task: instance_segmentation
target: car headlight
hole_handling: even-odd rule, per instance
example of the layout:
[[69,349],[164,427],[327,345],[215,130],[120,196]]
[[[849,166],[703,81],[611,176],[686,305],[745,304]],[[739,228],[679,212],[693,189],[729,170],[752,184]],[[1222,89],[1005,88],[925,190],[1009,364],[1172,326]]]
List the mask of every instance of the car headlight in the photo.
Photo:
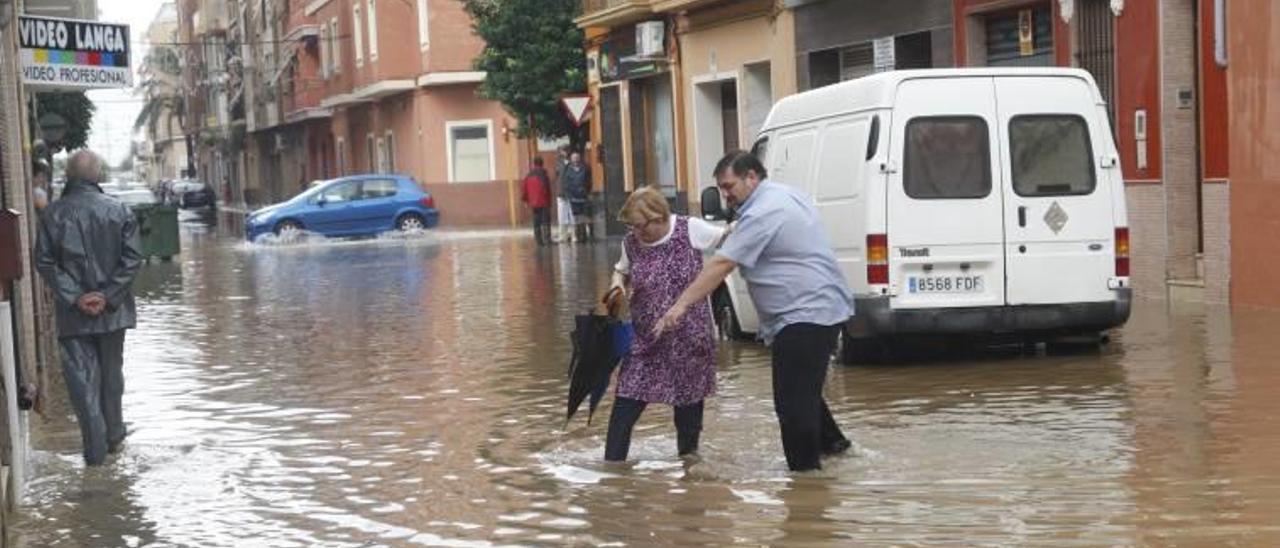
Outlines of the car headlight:
[[274,216],[275,212],[273,211],[267,211],[269,212],[260,213],[255,215],[250,218],[250,222],[253,224],[259,224],[264,223],[268,221]]

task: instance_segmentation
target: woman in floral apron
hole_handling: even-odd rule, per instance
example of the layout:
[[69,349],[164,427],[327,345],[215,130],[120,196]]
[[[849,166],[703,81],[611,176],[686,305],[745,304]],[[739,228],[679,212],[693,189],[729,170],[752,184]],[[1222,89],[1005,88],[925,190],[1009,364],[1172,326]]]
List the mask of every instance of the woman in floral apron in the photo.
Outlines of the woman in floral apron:
[[618,217],[631,228],[623,243],[622,256],[616,265],[610,299],[629,288],[631,312],[635,336],[629,355],[623,361],[606,440],[605,460],[626,461],[633,428],[648,403],[660,403],[674,406],[678,454],[682,456],[696,452],[702,426],[703,400],[715,392],[715,343],[713,319],[709,303],[704,302],[691,308],[675,329],[655,338],[653,332],[654,324],[702,270],[702,252],[714,248],[723,239],[724,230],[700,219],[672,215],[665,197],[655,188],[642,188],[631,194]]

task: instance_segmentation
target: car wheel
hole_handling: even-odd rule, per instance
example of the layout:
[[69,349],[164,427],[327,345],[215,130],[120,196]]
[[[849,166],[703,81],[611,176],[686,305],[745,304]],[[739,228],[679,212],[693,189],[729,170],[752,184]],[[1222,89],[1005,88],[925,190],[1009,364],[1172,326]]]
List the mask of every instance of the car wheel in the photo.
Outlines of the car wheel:
[[286,236],[296,234],[302,231],[303,228],[301,224],[296,221],[290,220],[284,220],[277,224],[273,232],[278,236]]
[[425,230],[427,227],[425,221],[420,215],[413,213],[406,213],[397,219],[395,226],[398,231],[406,231]]

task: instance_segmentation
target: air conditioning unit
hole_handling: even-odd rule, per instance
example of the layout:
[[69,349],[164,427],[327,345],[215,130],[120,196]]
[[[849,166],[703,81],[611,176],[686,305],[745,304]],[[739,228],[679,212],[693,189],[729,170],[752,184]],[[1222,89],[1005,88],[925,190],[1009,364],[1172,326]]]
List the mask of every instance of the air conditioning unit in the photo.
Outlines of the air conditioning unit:
[[636,57],[655,58],[665,56],[665,30],[663,21],[648,21],[636,25]]

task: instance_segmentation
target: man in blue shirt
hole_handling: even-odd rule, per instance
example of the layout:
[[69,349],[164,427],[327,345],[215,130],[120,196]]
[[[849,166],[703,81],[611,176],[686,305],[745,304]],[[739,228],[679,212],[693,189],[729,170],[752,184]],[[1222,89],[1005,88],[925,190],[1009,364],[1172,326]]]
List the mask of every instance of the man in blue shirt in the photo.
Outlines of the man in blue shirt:
[[730,152],[717,164],[714,174],[719,188],[741,216],[721,248],[655,327],[658,334],[671,327],[693,303],[706,299],[735,268],[740,268],[761,319],[760,335],[771,348],[775,410],[779,420],[786,459],[792,471],[819,469],[821,455],[844,452],[850,445],[835,422],[822,395],[829,360],[842,324],[853,315],[853,301],[815,209],[806,196],[791,187],[767,180],[767,172],[759,160],[745,151]]

